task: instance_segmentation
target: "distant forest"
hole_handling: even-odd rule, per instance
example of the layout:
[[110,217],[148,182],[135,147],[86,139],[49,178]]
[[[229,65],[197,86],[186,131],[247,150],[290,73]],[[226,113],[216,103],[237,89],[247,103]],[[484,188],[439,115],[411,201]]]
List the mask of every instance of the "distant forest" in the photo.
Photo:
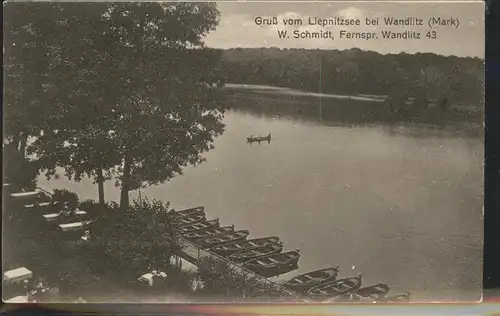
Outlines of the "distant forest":
[[[223,51],[223,61],[228,83],[267,85],[291,88],[306,91],[348,95],[363,94],[402,96],[410,98],[420,98],[425,97],[433,99],[447,98],[455,103],[481,106],[484,99],[484,61],[479,58],[464,58],[452,56],[442,56],[430,53],[382,55],[376,52],[353,49],[341,51],[332,50],[281,49],[275,48],[236,48]],[[320,85],[320,72],[321,74],[321,90]]]

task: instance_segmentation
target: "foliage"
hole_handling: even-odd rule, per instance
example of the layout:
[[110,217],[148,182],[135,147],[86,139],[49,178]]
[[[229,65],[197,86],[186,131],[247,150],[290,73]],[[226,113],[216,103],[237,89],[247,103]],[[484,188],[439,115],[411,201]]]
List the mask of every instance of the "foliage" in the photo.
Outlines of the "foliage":
[[[358,94],[396,95],[403,93],[407,97],[425,96],[438,99],[446,96],[458,103],[471,103],[480,106],[484,99],[484,61],[478,58],[464,58],[452,56],[441,56],[429,53],[384,55],[375,52],[352,49],[343,51],[333,50],[319,50],[260,48],[236,48],[224,51],[223,60],[228,82],[234,83],[282,86],[307,91],[353,95]],[[321,66],[321,89],[319,84]]]
[[11,187],[9,189],[14,192],[23,190],[33,190],[36,186],[36,181],[38,174],[38,170],[36,162],[31,161],[25,158],[21,151],[16,148],[14,144],[5,144],[3,147],[3,171],[4,183],[9,183]]
[[192,295],[193,293],[192,284],[193,280],[197,277],[197,272],[189,270],[188,271],[179,269],[176,267],[174,268],[170,268],[167,272],[168,276],[167,281],[167,285],[169,290],[173,290],[177,293],[187,294]]
[[66,189],[54,189],[53,192],[52,200],[54,201],[58,201],[64,203],[64,202],[68,202],[68,206],[72,209],[78,207],[79,203],[79,199],[78,195],[74,192],[70,191]]
[[[185,166],[203,162],[202,153],[212,148],[214,139],[223,132],[222,116],[224,108],[218,88],[224,83],[220,65],[221,51],[204,49],[203,39],[218,23],[219,13],[214,3],[101,3],[90,6],[86,3],[23,3],[7,5],[8,16],[19,16],[7,21],[8,43],[6,50],[7,69],[8,103],[6,117],[13,125],[7,129],[10,138],[30,136],[34,139],[27,153],[35,154],[48,177],[53,175],[57,166],[64,167],[68,178],[78,181],[84,176],[90,176],[100,183],[109,178],[115,178],[122,187],[121,203],[124,209],[128,206],[128,192],[141,186],[161,183],[180,173]],[[29,128],[19,131],[14,128],[28,124]]]
[[229,263],[213,257],[205,257],[200,260],[198,267],[198,274],[204,286],[201,293],[209,297],[213,297],[227,301],[246,301],[257,300],[264,297],[268,300],[280,300],[284,295],[270,283],[260,280],[249,274],[235,270]]
[[86,248],[89,252],[89,256],[95,258],[94,262],[90,263],[92,269],[97,272],[115,274],[115,277],[126,278],[120,280],[126,282],[152,270],[164,271],[170,267],[170,260],[175,250],[181,247],[176,241],[177,237],[175,231],[176,224],[175,219],[168,211],[169,204],[154,200],[150,201],[146,199],[141,201],[134,201],[129,209],[121,212],[111,211],[104,213],[91,227],[91,239]]

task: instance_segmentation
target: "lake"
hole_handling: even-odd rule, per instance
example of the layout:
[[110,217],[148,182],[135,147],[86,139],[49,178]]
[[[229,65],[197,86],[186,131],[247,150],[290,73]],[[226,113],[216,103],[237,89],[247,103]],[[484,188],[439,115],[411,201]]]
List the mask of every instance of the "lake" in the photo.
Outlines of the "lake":
[[[300,111],[294,115],[247,109],[242,98],[239,109],[233,108],[225,114],[226,132],[215,142],[215,149],[206,154],[207,161],[199,166],[186,168],[184,174],[167,183],[142,190],[141,195],[171,202],[176,209],[205,205],[208,218],[219,217],[223,226],[234,224],[237,229],[249,229],[252,237],[279,236],[287,250],[300,249],[299,269],[280,278],[286,278],[305,272],[338,264],[341,268],[339,277],[363,273],[363,285],[384,282],[391,286],[392,295],[410,291],[413,300],[433,301],[478,300],[481,292],[483,228],[481,211],[483,191],[483,143],[481,138],[462,131],[458,128],[441,128],[415,124],[352,124],[302,117]],[[48,181],[42,175],[38,185],[45,188],[66,188],[79,194],[81,199],[97,198],[97,189],[88,178],[79,183],[71,183],[64,178]],[[244,139],[252,133],[264,135],[272,133],[272,142],[249,145]],[[107,200],[119,200],[119,191],[111,181],[105,185]]]

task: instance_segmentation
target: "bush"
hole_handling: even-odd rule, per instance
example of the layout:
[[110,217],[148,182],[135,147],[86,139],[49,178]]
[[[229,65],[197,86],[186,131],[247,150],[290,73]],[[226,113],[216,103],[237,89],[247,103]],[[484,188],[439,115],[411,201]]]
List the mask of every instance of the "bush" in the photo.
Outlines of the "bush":
[[15,145],[3,145],[3,159],[4,163],[3,170],[3,175],[6,182],[10,184],[13,191],[17,191],[26,190],[30,191],[36,189],[36,182],[38,175],[38,167],[37,163],[26,158],[23,153],[15,148]]
[[193,292],[192,285],[193,280],[198,277],[197,273],[193,271],[184,271],[180,269],[176,268],[170,268],[167,272],[167,285],[168,289],[177,292],[175,293],[190,294]]
[[92,252],[91,256],[97,261],[91,264],[102,273],[106,273],[117,281],[123,284],[153,270],[165,271],[170,268],[170,259],[179,245],[177,245],[174,231],[175,225],[172,215],[168,213],[169,204],[154,200],[150,202],[146,199],[141,202],[135,200],[127,211],[112,211],[106,212],[91,226],[92,236],[89,243],[86,247]]
[[60,203],[68,202],[71,209],[78,207],[79,202],[79,198],[77,194],[68,190],[64,189],[54,189],[53,192],[52,200],[62,202]]
[[102,216],[105,212],[114,209],[108,204],[102,206],[94,200],[88,199],[87,200],[81,201],[78,206],[80,210],[86,211],[90,218],[96,218]]

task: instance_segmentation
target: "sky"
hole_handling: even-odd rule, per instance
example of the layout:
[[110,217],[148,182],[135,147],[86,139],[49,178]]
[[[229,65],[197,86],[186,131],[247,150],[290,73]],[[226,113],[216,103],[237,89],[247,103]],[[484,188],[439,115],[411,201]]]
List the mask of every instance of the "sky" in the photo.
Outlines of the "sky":
[[[375,1],[353,2],[323,2],[317,1],[267,2],[217,1],[221,16],[219,26],[206,37],[207,46],[216,48],[253,47],[301,48],[308,49],[336,49],[341,50],[353,48],[374,51],[384,54],[404,52],[408,53],[427,52],[443,55],[467,56],[484,58],[484,4],[476,1],[458,3],[450,1],[432,2],[379,2]],[[398,31],[415,31],[421,33],[421,39],[399,39],[395,40],[379,39],[368,40],[356,39],[339,39],[338,34],[341,28],[347,31],[365,32]],[[308,17],[329,18],[335,17],[360,18],[363,25],[366,17],[379,17],[379,26],[368,26],[364,25],[351,27],[337,26],[320,27],[307,25]],[[280,39],[277,35],[277,30],[288,30],[289,33],[296,29],[307,31],[331,30],[336,39],[296,39],[292,38]],[[425,26],[413,26],[400,28],[384,26],[384,17],[404,18],[411,17],[422,19]],[[431,29],[427,26],[430,17],[455,18],[459,21],[458,27],[439,27]],[[258,26],[255,22],[255,17],[277,17],[279,25],[267,26]],[[300,18],[304,23],[301,27],[283,26],[282,19],[286,17]],[[436,33],[436,39],[426,39],[425,34],[433,29]]]

